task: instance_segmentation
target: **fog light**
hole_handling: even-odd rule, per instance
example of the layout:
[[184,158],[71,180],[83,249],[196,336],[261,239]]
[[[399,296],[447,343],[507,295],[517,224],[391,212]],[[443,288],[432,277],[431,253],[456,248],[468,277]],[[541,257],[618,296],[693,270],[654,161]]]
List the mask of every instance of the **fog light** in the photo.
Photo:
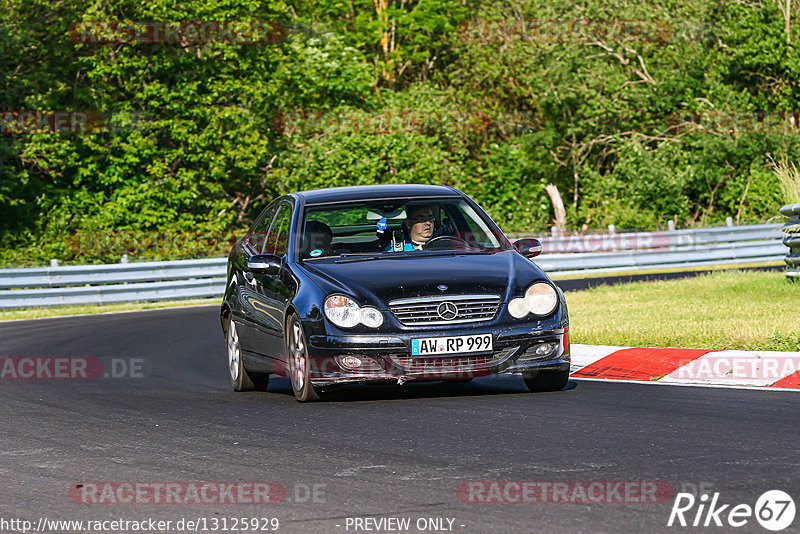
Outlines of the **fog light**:
[[361,367],[362,363],[361,359],[355,356],[349,355],[339,358],[339,362],[341,366],[350,369],[357,369]]
[[549,354],[554,350],[555,346],[553,343],[542,343],[535,348],[534,353],[537,356],[545,356]]
[[373,357],[365,355],[358,355],[349,354],[345,355],[335,356],[335,360],[341,369],[346,372],[356,372],[360,374],[373,372],[378,373],[383,372],[383,367],[380,361]]

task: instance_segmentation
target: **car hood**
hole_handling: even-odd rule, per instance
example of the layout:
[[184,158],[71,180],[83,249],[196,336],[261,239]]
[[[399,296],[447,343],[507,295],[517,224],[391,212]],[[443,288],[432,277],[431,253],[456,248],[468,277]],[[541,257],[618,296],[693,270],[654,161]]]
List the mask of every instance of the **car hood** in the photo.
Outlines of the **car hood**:
[[422,255],[357,261],[335,262],[331,260],[304,262],[302,266],[315,282],[326,294],[341,292],[354,297],[362,304],[369,304],[385,309],[388,302],[395,299],[434,296],[473,294],[488,294],[500,296],[505,301],[522,294],[533,281],[548,278],[535,264],[513,250],[489,254]]

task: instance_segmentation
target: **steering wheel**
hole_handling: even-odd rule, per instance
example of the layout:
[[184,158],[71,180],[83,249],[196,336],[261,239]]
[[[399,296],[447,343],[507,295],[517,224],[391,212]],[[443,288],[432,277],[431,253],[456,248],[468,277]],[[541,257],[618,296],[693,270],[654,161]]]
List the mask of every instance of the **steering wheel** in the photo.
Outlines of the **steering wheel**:
[[[464,248],[469,248],[469,244],[463,239],[457,236],[451,235],[442,235],[429,240],[423,245],[423,249],[438,250],[451,248],[454,241],[461,242],[464,246]],[[431,247],[432,243],[440,242],[440,245]],[[448,240],[443,247],[442,244],[442,240]]]

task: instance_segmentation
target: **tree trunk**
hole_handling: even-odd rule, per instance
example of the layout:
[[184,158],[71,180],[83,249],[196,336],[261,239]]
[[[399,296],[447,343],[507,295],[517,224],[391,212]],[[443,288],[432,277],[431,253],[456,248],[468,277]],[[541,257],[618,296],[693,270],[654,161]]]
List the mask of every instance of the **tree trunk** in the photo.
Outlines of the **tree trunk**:
[[546,188],[546,191],[549,197],[553,206],[555,215],[555,223],[559,230],[564,230],[566,226],[566,214],[562,198],[557,186],[553,184],[549,184]]
[[785,21],[785,26],[786,44],[791,47],[791,0],[778,0],[777,3],[780,10],[784,17]]

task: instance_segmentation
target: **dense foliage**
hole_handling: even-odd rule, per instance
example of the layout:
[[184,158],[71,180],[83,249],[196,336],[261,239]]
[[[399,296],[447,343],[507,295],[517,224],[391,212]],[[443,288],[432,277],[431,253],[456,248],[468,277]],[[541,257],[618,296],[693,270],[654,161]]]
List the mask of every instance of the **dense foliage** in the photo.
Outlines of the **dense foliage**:
[[[786,23],[785,2],[716,0],[641,2],[585,0],[576,3],[519,1],[403,0],[295,1],[211,0],[189,6],[174,1],[2,0],[4,16],[0,24],[0,111],[5,112],[0,135],[0,262],[33,263],[59,257],[62,261],[115,261],[125,250],[140,257],[220,254],[272,197],[285,192],[316,187],[393,182],[441,183],[456,186],[480,201],[507,231],[546,231],[555,216],[544,186],[557,184],[567,206],[567,227],[658,228],[672,218],[679,226],[715,223],[730,215],[741,222],[768,220],[784,202],[770,163],[776,158],[800,159],[797,100],[800,93],[800,30]],[[69,31],[76,24],[100,21],[273,21],[279,38],[266,42],[87,42]],[[103,117],[102,129],[69,133],[20,127],[7,112],[91,111]]]

